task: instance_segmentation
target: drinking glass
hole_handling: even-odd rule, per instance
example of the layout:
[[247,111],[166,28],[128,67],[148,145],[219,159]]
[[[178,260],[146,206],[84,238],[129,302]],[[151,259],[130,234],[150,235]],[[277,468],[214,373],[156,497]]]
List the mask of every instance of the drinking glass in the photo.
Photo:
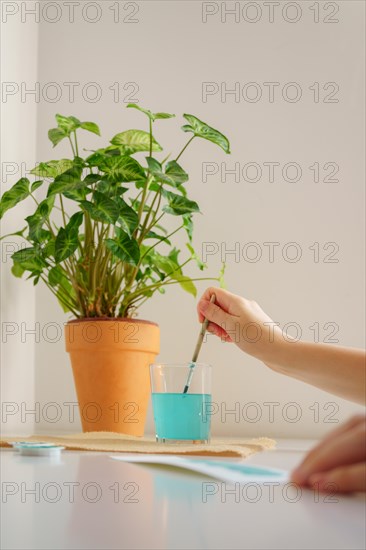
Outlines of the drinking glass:
[[[210,439],[211,417],[211,388],[212,368],[209,364],[199,363],[159,364],[150,365],[153,410],[156,434],[156,440],[161,443],[183,442],[208,443]],[[188,391],[184,392],[188,383]]]

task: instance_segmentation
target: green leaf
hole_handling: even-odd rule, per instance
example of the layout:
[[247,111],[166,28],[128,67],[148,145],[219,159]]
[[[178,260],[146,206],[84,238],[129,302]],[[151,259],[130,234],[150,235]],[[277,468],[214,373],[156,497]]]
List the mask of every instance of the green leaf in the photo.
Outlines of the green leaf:
[[124,231],[131,237],[138,225],[139,219],[138,221],[138,216],[134,209],[129,206],[121,197],[117,197],[114,199],[117,204],[119,212],[118,222],[121,226]]
[[195,297],[197,296],[197,291],[196,287],[193,282],[189,277],[182,275],[178,275],[174,276],[174,279],[178,281],[181,287],[187,292],[191,294]]
[[62,282],[64,275],[62,270],[60,266],[56,266],[52,268],[51,269],[48,274],[48,280],[49,284],[53,287],[57,286]]
[[159,174],[159,173],[163,174],[162,169],[162,167],[159,161],[156,159],[152,157],[146,157],[146,160],[148,165],[149,171],[153,174]]
[[176,117],[174,116],[176,115],[163,112],[153,113],[149,110],[145,109],[134,103],[130,103],[125,107],[130,108],[134,108],[142,112],[148,116],[150,120],[154,121],[158,119],[166,119]]
[[37,274],[42,273],[43,268],[47,265],[43,259],[41,255],[40,249],[35,247],[30,247],[19,250],[11,256],[15,264],[19,264],[21,268],[25,271],[31,271],[33,275]]
[[85,200],[86,196],[92,191],[83,181],[76,181],[64,182],[58,181],[50,185],[48,195],[49,196],[57,194],[62,194],[71,200],[79,201],[81,200]]
[[101,152],[107,156],[119,156],[124,155],[127,153],[123,150],[123,146],[117,146],[111,145],[101,150],[98,151]]
[[30,183],[27,178],[21,178],[12,188],[4,193],[1,199],[0,204],[0,220],[6,211],[12,208],[17,204],[28,197],[31,194],[29,189]]
[[12,274],[16,277],[19,278],[21,278],[24,273],[25,269],[18,263],[14,263],[11,269]]
[[147,162],[150,173],[154,176],[155,180],[177,187],[184,182],[188,180],[188,176],[184,170],[180,166],[176,161],[167,162],[165,174],[163,171],[162,165],[155,159],[151,157],[146,157]]
[[71,231],[78,231],[82,223],[83,223],[84,213],[79,211],[72,215],[67,225],[67,229]]
[[81,177],[82,171],[79,167],[75,166],[61,174],[55,178],[53,183],[50,184],[49,188],[48,195],[56,193],[60,193],[63,185],[67,188],[67,186],[76,183],[81,183]]
[[67,133],[66,133],[62,130],[59,128],[53,128],[55,129],[50,129],[48,133],[48,136],[54,147],[65,138],[68,137]]
[[171,114],[163,112],[160,112],[153,114],[154,120],[161,119],[166,119],[173,118],[176,116],[173,114]]
[[93,184],[100,181],[102,178],[102,176],[98,174],[89,174],[84,178],[84,182],[88,184]]
[[183,183],[187,182],[189,178],[188,175],[178,163],[174,160],[167,163],[166,166],[165,170],[165,174],[171,178],[177,186],[181,185]]
[[90,167],[98,166],[104,162],[105,158],[104,150],[99,150],[97,151],[96,151],[86,158],[86,162]]
[[191,254],[191,258],[195,260],[197,264],[197,265],[201,271],[207,268],[207,264],[203,263],[202,261],[195,251],[191,244],[187,243],[186,245]]
[[107,174],[109,179],[117,181],[126,182],[135,181],[139,179],[145,178],[145,173],[141,165],[134,159],[126,155],[115,157],[105,157],[104,161],[99,165],[99,169]]
[[71,290],[71,285],[65,274],[65,273],[61,266],[58,265],[50,269],[48,273],[48,280],[49,284],[53,287],[62,286],[62,287],[68,289],[66,290]]
[[54,204],[54,196],[51,196],[42,201],[38,206],[36,212],[32,215],[26,218],[29,228],[28,238],[33,241],[37,242],[41,242],[46,237],[46,233],[43,229],[44,224],[46,223],[49,218],[49,216]]
[[0,241],[1,241],[9,237],[15,236],[19,236],[24,238],[24,234],[23,236],[24,231],[28,228],[27,227],[26,225],[23,229],[16,232],[14,232],[10,234],[4,235],[0,237]]
[[172,279],[177,281],[184,290],[188,292],[194,296],[198,293],[194,284],[191,279],[183,274],[181,269],[179,266],[178,256],[179,252],[175,247],[169,254],[168,256],[163,256],[156,251],[152,249],[147,255],[149,258],[149,262],[151,266],[156,267],[160,270],[167,276]]
[[93,198],[94,202],[84,201],[80,202],[81,206],[86,209],[94,220],[112,224],[116,223],[120,213],[117,203],[106,195],[96,190],[93,194]]
[[62,194],[71,199],[72,200],[80,200],[85,199],[86,195],[91,191],[87,186],[85,182],[81,181],[82,169],[80,166],[74,165],[74,167],[55,178],[54,182],[50,184],[47,196],[51,196],[55,194]]
[[[130,154],[137,152],[146,151],[150,151],[150,133],[140,130],[128,130],[123,132],[116,135],[111,141],[112,144],[123,148],[125,153]],[[153,137],[152,140],[152,151],[162,151],[161,147]]]
[[66,228],[60,228],[56,238],[55,247],[55,259],[57,263],[64,261],[74,253],[78,246],[78,235],[77,231],[68,229],[66,225]]
[[[42,249],[43,257],[44,259],[53,258],[55,257],[55,240],[54,238],[50,238],[46,243],[42,243]],[[50,237],[50,233],[49,236]]]
[[171,241],[165,236],[164,235],[160,235],[152,231],[148,231],[150,232],[143,238],[146,239],[155,239],[160,241],[164,241],[166,244],[171,245]]
[[152,119],[152,112],[149,110],[145,109],[141,107],[137,104],[133,103],[128,103],[130,104],[127,104],[126,108],[132,108],[136,109],[145,114],[151,119]]
[[192,241],[193,233],[193,223],[192,216],[188,215],[184,216],[183,217],[183,224],[190,242]]
[[168,191],[167,196],[169,204],[164,206],[163,209],[164,212],[169,213],[173,215],[183,215],[192,213],[199,212],[199,207],[197,203],[188,199],[185,197],[169,192]]
[[68,135],[73,131],[74,131],[81,126],[81,124],[80,120],[72,116],[66,117],[57,113],[55,117],[58,124],[58,127],[62,130]]
[[65,138],[70,136],[72,132],[76,132],[77,128],[82,128],[90,132],[100,135],[100,131],[98,126],[92,122],[82,122],[75,117],[71,116],[67,117],[56,113],[56,120],[59,127],[52,129],[48,132],[48,136],[52,143],[53,143],[54,147],[61,141]]
[[178,258],[180,251],[175,246],[169,253],[168,255],[174,262],[178,267],[180,262]]
[[43,183],[43,180],[38,180],[34,182],[31,187],[31,191],[32,193],[36,191]]
[[173,261],[173,259],[168,256],[163,256],[154,250],[152,250],[150,254],[147,254],[151,256],[152,264],[154,265],[166,275],[172,276],[176,271],[178,269],[178,265]]
[[82,124],[81,122],[80,128],[81,128],[97,135],[100,136],[100,130],[97,124],[96,124],[92,122],[83,122]]
[[115,239],[107,239],[105,243],[107,247],[112,253],[114,255],[121,260],[129,264],[136,266],[138,262],[140,257],[140,253],[139,246],[136,240],[131,238],[120,228],[116,227],[116,235]]
[[46,178],[55,178],[73,167],[73,161],[68,159],[63,159],[59,160],[55,160],[44,163],[41,163],[30,171],[30,173],[39,177]]
[[196,136],[210,141],[216,144],[222,148],[226,153],[230,154],[230,144],[227,138],[221,133],[217,130],[209,126],[205,123],[196,117],[188,114],[184,114],[183,116],[190,124],[182,127],[183,132],[192,132]]
[[[131,203],[135,209],[136,207],[137,211],[140,207],[141,201],[134,199],[130,198]],[[147,212],[150,211],[150,206],[145,203],[143,207],[143,212]]]
[[[122,186],[118,184],[116,185],[114,182],[108,181],[108,176],[106,176],[106,180],[103,179],[105,178],[99,178],[100,180],[97,184],[97,190],[106,195],[114,198],[123,194],[128,191],[128,188]],[[87,179],[86,177],[85,180]]]
[[56,262],[59,263],[63,261],[73,254],[78,247],[79,243],[79,237],[78,232],[83,220],[83,212],[76,212],[70,219],[68,223],[65,228],[60,228],[55,242],[54,254]]

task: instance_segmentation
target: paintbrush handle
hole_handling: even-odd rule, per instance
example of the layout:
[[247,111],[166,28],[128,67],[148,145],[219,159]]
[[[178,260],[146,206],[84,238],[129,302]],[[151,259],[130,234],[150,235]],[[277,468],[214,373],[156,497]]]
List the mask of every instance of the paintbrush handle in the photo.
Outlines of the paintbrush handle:
[[[209,321],[206,317],[202,323],[200,332],[192,358],[192,363],[194,363],[197,361],[198,357],[203,341],[209,322]],[[212,294],[210,300],[211,303],[214,303],[216,298],[214,294]]]
[[[208,326],[209,320],[205,318],[201,325],[201,329],[199,335],[193,355],[186,384],[183,391],[184,395],[188,392],[193,375],[195,364],[198,358],[199,353],[203,342],[204,336]],[[215,296],[216,295],[212,294],[210,300],[211,304],[215,302]]]

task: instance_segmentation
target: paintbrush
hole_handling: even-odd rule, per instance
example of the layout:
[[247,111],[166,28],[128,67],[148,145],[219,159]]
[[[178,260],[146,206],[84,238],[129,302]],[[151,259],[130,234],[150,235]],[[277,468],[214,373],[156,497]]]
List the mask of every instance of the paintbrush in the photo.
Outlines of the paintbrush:
[[[195,365],[197,361],[198,357],[203,341],[207,328],[209,321],[207,318],[204,318],[198,338],[196,345],[189,368],[189,372],[186,384],[184,388],[183,393],[187,393],[192,379]],[[214,294],[212,294],[210,300],[211,303],[214,303],[216,298]]]

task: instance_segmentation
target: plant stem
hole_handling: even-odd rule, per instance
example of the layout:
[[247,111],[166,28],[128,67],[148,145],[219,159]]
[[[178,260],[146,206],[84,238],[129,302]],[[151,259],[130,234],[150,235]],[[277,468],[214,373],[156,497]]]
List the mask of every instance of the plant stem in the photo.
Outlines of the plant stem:
[[74,146],[73,144],[70,136],[68,136],[69,141],[71,146],[72,152],[75,158],[75,155],[76,157]]
[[186,144],[175,159],[177,163],[178,160],[186,149],[191,142],[196,136],[194,134],[188,141]]
[[[161,198],[161,189],[163,184],[161,183],[158,191],[156,191],[155,195],[147,213],[145,217],[145,219],[142,226],[140,236],[138,240],[139,244],[141,244],[145,236],[148,232],[146,229],[151,213],[153,210],[155,202],[158,196]],[[160,199],[156,210],[157,211],[158,211],[160,204]]]
[[151,179],[149,172],[148,173],[145,185],[145,188],[144,186],[138,213],[138,225],[135,231],[135,235],[137,233],[141,220],[143,214],[146,198],[146,197]]
[[138,194],[135,198],[134,200],[133,198],[132,205],[131,205],[133,208],[135,203],[143,192],[143,188],[142,190],[140,190]]
[[63,221],[65,226],[67,225],[67,223],[65,213],[63,201],[61,192],[59,196],[60,198],[60,202],[62,214]]
[[147,228],[145,231],[144,238],[149,232],[157,223],[163,216],[165,213],[163,212],[160,216],[159,218],[156,218],[158,212],[160,208],[161,200],[162,196],[160,192],[159,197],[159,199],[158,204],[155,210],[155,212],[153,216],[153,219],[151,223]]
[[[171,276],[179,270],[180,270],[192,260],[192,258],[190,258],[184,262],[176,267],[175,269],[165,275],[165,280],[159,283],[154,283],[153,285],[145,286],[141,289],[142,292],[147,289],[149,289],[154,287],[157,285],[166,284],[168,283],[164,282],[171,278]],[[135,290],[130,296],[134,297],[133,296],[140,293],[140,289],[137,293],[137,291],[139,287],[139,282]],[[143,284],[145,282],[141,281],[142,285]]]
[[39,203],[33,195],[31,192],[30,195],[33,200],[37,205],[38,207],[39,205]]
[[[183,281],[174,280],[170,280],[172,281],[165,282],[165,281],[144,287],[140,292],[131,294],[131,298],[132,297],[143,295],[144,291],[148,289],[153,289],[155,286],[155,290],[153,290],[153,292],[162,286],[166,286],[174,284],[179,284]],[[206,278],[195,278],[189,280],[191,281],[207,281],[218,280],[218,278],[210,277]],[[135,302],[135,298],[127,305],[129,306]],[[150,299],[151,296],[146,297]]]
[[152,120],[153,119],[149,118],[149,127],[150,139],[150,143],[149,156],[152,157]]
[[165,239],[158,240],[154,245],[150,246],[140,258],[138,266],[139,265],[140,265],[143,258],[154,248],[162,242],[163,242],[167,239],[168,239],[173,235],[179,231],[180,229],[184,228],[184,224],[183,224],[180,226],[165,237],[163,238]]
[[78,143],[77,140],[76,130],[75,129],[74,134],[75,146],[76,156],[79,157]]
[[[166,236],[165,239],[160,240],[153,245],[145,251],[145,253],[141,256],[137,265],[134,269],[133,273],[132,273],[129,285],[125,290],[126,296],[130,289],[131,289],[132,285],[135,280],[137,274],[142,262],[142,260],[148,253],[148,252],[162,242],[170,237],[184,227],[184,225],[182,225]],[[190,259],[176,268],[176,269],[180,269],[190,261],[191,261],[191,257]],[[167,277],[170,275],[169,273]],[[123,291],[122,293],[119,295],[122,295]]]
[[50,285],[45,277],[41,276],[42,281],[44,282],[51,292],[55,295],[58,300],[62,301],[63,305],[64,304],[77,318],[79,314],[77,312],[74,308],[74,306],[72,306],[66,301],[64,297],[61,298],[54,290]]
[[158,218],[154,218],[154,219],[148,229],[148,233],[152,228],[153,227],[158,223],[165,214],[165,212],[163,212]]

